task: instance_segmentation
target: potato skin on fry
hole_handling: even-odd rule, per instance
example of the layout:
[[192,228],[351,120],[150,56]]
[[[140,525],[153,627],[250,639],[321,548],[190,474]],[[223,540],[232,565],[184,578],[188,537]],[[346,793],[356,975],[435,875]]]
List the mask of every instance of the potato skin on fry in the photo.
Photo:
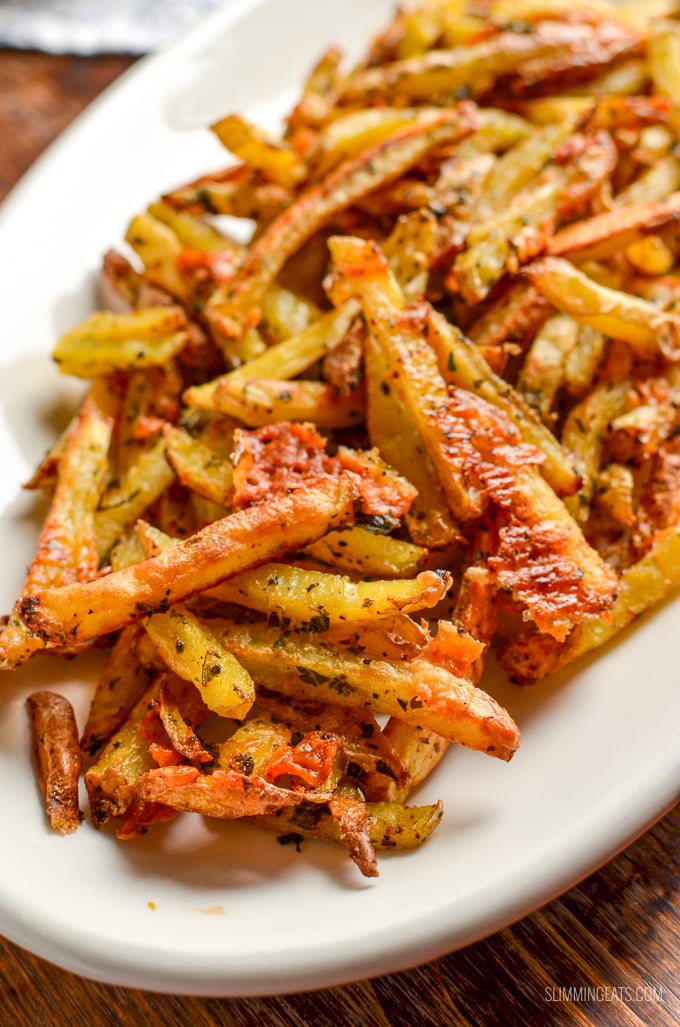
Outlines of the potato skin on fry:
[[355,493],[350,483],[337,479],[328,479],[309,489],[299,489],[287,496],[231,514],[157,556],[90,582],[25,596],[20,605],[25,623],[44,639],[59,644],[67,640],[82,641],[113,631],[197,592],[213,586],[232,574],[283,554],[293,546],[302,546],[321,536],[330,528],[350,523],[354,516]]
[[31,694],[26,700],[32,723],[34,747],[39,783],[44,799],[46,812],[52,828],[60,834],[70,833],[77,828],[82,818],[79,808],[78,791],[82,760],[73,708],[65,697],[49,691],[40,691]]

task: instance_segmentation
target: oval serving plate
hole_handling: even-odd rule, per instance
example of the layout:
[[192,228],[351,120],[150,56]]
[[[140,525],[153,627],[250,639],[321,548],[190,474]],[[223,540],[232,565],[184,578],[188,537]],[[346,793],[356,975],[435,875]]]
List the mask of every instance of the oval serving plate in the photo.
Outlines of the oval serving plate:
[[[425,847],[408,855],[381,855],[379,879],[364,881],[341,849],[307,842],[300,853],[247,826],[183,817],[125,845],[85,824],[71,837],[52,836],[44,823],[31,764],[25,695],[41,686],[63,691],[84,717],[97,655],[75,662],[44,659],[13,675],[4,673],[0,734],[0,819],[5,839],[0,855],[0,929],[9,939],[64,968],[104,982],[191,995],[244,996],[318,988],[405,968],[477,940],[528,913],[594,870],[661,816],[680,793],[680,698],[673,661],[677,603],[668,603],[595,658],[533,690],[520,691],[500,681],[487,685],[522,726],[523,745],[510,766],[464,750],[451,751],[418,797],[445,800],[445,819]],[[289,106],[305,73],[325,47],[336,42],[356,55],[393,9],[391,0],[234,0],[167,51],[136,66],[81,117],[24,179],[0,211],[0,259],[5,287],[0,308],[0,445],[4,471],[0,482],[1,610],[9,611],[31,557],[42,510],[19,488],[66,419],[79,393],[78,384],[59,377],[49,358],[54,339],[92,309],[94,276],[103,252],[122,238],[128,218],[163,191],[224,162],[224,152],[204,126],[223,113],[237,109],[267,127]]]

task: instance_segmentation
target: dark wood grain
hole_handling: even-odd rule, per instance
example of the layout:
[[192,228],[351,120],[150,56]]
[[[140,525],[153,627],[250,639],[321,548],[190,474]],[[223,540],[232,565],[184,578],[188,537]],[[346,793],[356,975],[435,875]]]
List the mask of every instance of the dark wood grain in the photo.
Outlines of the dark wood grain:
[[[203,999],[154,994],[107,986],[78,978],[0,940],[0,1024],[67,1025],[190,1024],[194,1027],[287,1027],[298,1024],[319,1027],[375,1027],[461,1024],[482,1027],[498,1024],[606,1025],[663,1027],[680,1022],[680,809],[675,810],[622,854],[570,892],[515,925],[482,942],[413,970],[324,991],[261,999]],[[126,56],[85,59],[0,51],[0,198],[69,121],[131,62]]]

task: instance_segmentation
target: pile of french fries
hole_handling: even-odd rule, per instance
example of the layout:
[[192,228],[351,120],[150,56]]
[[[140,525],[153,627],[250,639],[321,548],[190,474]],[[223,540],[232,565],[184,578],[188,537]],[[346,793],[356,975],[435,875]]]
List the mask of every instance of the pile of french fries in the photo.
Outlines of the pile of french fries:
[[[230,155],[226,167],[175,189],[132,218],[123,247],[103,259],[101,309],[58,341],[53,355],[62,371],[91,382],[80,410],[27,485],[51,495],[51,503],[23,589],[0,634],[0,665],[10,670],[41,654],[64,655],[99,645],[109,650],[80,736],[69,703],[48,691],[30,699],[40,778],[51,824],[64,833],[79,824],[78,781],[83,770],[94,824],[116,817],[118,837],[128,839],[183,811],[247,820],[294,842],[305,836],[341,841],[364,875],[377,875],[376,850],[415,848],[442,818],[442,804],[410,805],[410,798],[453,742],[508,761],[520,742],[513,718],[481,687],[490,650],[517,683],[534,683],[612,638],[680,582],[680,28],[678,0],[426,0],[399,10],[358,65],[348,69],[336,48],[321,56],[277,139],[235,113],[210,126]],[[235,218],[253,229],[247,244],[230,235]]]

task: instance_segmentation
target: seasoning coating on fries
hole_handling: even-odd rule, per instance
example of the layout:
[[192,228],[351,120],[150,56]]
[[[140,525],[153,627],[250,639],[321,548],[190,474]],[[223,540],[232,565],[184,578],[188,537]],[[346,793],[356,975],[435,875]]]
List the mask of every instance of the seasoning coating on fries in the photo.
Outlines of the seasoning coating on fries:
[[82,762],[74,714],[70,702],[54,692],[42,691],[30,694],[27,702],[32,722],[35,755],[38,771],[38,780],[44,799],[47,816],[53,829],[62,834],[70,833],[77,828],[81,819],[79,807],[78,785]]
[[[133,212],[124,237],[130,253],[107,252],[102,266],[102,308],[55,343],[59,368],[90,383],[80,410],[27,484],[48,496],[49,509],[24,586],[0,630],[0,668],[11,670],[42,653],[71,656],[92,645],[109,648],[80,739],[92,822],[114,820],[118,839],[131,840],[182,812],[243,820],[289,838],[339,841],[365,876],[377,875],[376,851],[415,849],[442,819],[442,803],[412,805],[415,790],[457,744],[508,762],[520,746],[520,727],[494,697],[491,650],[511,680],[532,684],[606,642],[680,585],[680,188],[678,3],[600,0],[420,0],[400,8],[353,67],[335,47],[327,50],[302,84],[301,97],[277,133],[227,109],[209,127],[228,153],[225,164]],[[57,696],[31,697],[41,784],[55,829],[76,827],[80,751],[72,718]],[[233,218],[253,222],[233,238]]]

